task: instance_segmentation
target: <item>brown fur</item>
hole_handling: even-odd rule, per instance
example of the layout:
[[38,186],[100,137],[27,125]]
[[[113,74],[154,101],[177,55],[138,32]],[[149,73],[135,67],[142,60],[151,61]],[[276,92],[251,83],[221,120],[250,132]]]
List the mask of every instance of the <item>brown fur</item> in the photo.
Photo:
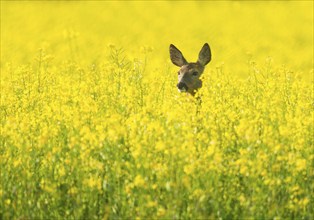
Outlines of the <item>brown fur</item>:
[[183,55],[181,51],[177,49],[174,45],[171,44],[169,49],[170,53],[170,58],[173,64],[180,67],[180,69],[178,73],[178,86],[177,84],[178,89],[182,92],[187,92],[191,94],[191,95],[195,95],[196,91],[200,88],[202,87],[202,82],[200,79],[201,74],[204,72],[205,66],[206,65],[210,62],[211,58],[211,53],[209,45],[205,43],[200,52],[199,55],[197,62],[193,63],[191,63],[187,62]]

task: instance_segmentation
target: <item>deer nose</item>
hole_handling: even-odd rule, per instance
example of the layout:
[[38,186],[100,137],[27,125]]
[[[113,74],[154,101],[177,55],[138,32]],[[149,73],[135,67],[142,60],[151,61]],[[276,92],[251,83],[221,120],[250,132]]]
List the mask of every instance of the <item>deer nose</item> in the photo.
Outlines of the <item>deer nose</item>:
[[181,90],[185,90],[185,92],[188,88],[186,84],[182,82],[179,82],[177,85],[178,89]]

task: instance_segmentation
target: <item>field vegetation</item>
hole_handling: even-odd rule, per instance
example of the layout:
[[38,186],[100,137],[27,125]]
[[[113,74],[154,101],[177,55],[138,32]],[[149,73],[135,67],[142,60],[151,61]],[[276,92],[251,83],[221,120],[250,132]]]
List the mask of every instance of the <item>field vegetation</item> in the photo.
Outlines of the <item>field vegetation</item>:
[[[1,30],[0,181],[0,219],[314,219],[314,162],[313,19],[313,1],[267,2],[168,2],[46,1],[22,2],[1,1]],[[189,61],[196,61],[198,52],[206,41],[211,47],[212,57],[203,74],[203,86],[194,97],[176,90],[178,68],[170,62],[168,46],[172,43],[178,47]]]

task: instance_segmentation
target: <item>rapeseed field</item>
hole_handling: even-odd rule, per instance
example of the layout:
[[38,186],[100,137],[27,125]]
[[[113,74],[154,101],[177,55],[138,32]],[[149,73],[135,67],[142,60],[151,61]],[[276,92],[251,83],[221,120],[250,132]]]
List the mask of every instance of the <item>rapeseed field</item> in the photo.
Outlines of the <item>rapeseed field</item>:
[[[314,157],[313,24],[313,1],[244,2],[238,1],[214,2],[108,1],[1,1],[1,31],[0,180],[0,219],[314,219]],[[170,62],[169,45],[174,44],[181,50],[188,61],[195,62],[204,42],[210,45],[212,57],[202,76],[203,86],[194,97],[177,91],[178,68]]]

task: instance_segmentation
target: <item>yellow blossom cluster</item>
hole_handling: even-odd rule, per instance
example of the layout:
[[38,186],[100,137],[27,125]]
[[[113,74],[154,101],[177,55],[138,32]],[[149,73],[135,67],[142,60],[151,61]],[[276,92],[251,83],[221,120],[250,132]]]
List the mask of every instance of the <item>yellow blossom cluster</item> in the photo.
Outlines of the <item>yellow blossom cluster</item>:
[[[1,2],[1,29],[0,182],[0,219],[252,219],[312,219],[314,211],[314,141],[313,45],[313,2],[147,2],[109,2],[105,1],[75,2],[7,2]],[[168,48],[170,43],[178,44],[188,59],[194,57],[206,41],[212,48],[213,60],[206,68],[202,77],[203,86],[194,97],[177,91],[177,69],[170,63]]]

